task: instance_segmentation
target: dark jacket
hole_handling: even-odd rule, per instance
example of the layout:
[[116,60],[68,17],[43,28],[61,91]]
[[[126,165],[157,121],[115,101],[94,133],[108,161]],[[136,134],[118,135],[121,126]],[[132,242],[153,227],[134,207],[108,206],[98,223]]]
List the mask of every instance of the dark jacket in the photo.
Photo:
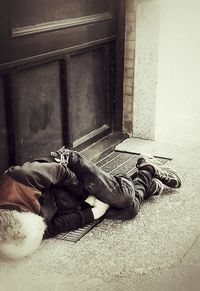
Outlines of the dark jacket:
[[0,181],[0,208],[13,209],[20,211],[30,211],[39,215],[43,216],[47,225],[47,230],[45,234],[45,238],[54,236],[59,233],[68,231],[82,227],[94,220],[93,214],[89,205],[83,201],[89,196],[74,173],[72,172],[66,167],[58,163],[52,162],[46,159],[44,159],[26,163],[21,166],[10,167],[2,177]]

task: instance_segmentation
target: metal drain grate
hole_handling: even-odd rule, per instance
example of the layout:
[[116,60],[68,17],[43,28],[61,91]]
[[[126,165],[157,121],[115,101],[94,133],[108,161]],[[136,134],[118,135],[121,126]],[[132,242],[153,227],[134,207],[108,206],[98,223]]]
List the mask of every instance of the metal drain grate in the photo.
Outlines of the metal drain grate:
[[102,218],[100,218],[82,228],[79,228],[76,230],[65,233],[62,233],[56,236],[57,239],[65,240],[66,241],[70,241],[75,243],[81,239],[84,236],[92,229],[97,225],[104,219]]
[[[96,162],[96,165],[105,171],[112,174],[116,174],[122,172],[129,174],[127,175],[132,175],[136,174],[136,163],[138,158],[138,154],[126,153],[122,152],[112,151],[112,152],[101,158]],[[56,236],[57,239],[59,239],[67,241],[74,242],[74,243],[78,241],[103,220],[103,218],[100,218],[82,228],[72,231],[66,233],[62,233]],[[160,158],[157,160],[159,160],[164,164],[170,159]]]

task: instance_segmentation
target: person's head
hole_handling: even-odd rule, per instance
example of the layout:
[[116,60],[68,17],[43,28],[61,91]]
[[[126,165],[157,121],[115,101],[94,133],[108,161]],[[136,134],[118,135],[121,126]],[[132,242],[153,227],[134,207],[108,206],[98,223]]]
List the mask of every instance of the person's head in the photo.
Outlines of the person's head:
[[15,210],[10,210],[0,209],[0,255],[5,258],[12,259],[17,259],[22,258],[29,255],[35,251],[39,246],[42,240],[43,236],[46,226],[42,217],[33,213],[29,212],[19,212]]

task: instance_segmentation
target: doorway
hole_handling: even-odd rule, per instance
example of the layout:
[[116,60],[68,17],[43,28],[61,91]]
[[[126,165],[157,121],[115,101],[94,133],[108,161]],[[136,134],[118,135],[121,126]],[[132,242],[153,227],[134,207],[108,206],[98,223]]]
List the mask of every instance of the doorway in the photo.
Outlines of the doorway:
[[11,164],[19,163],[48,153],[64,145],[70,148],[81,149],[113,132],[121,131],[122,127],[123,68],[124,36],[124,1],[120,0],[99,1],[95,0],[67,0],[50,1],[45,0],[25,1],[21,0],[16,2],[3,0],[0,5],[0,31],[1,43],[0,66],[0,80],[1,124],[0,135],[1,141],[0,156],[2,170]]

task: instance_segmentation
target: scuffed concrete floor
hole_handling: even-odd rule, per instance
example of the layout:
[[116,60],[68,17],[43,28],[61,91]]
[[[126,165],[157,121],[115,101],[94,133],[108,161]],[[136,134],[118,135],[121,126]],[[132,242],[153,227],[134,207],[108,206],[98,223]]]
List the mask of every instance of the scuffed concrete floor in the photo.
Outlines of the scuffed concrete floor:
[[192,291],[199,290],[200,280],[200,178],[200,146],[170,146],[165,144],[153,143],[145,145],[143,149],[136,139],[129,139],[120,145],[121,149],[132,151],[138,146],[145,152],[149,150],[159,153],[161,149],[163,154],[173,157],[171,164],[177,169],[183,180],[182,188],[176,191],[165,191],[165,194],[144,204],[137,218],[131,221],[119,222],[106,220],[96,227],[80,241],[76,244],[53,239],[44,241],[39,249],[33,256],[18,262],[0,262],[0,291],[9,290],[22,291],[43,290],[54,291],[93,290],[98,291],[106,290],[119,291],[123,290],[146,291],[167,290],[171,291],[180,290]]

